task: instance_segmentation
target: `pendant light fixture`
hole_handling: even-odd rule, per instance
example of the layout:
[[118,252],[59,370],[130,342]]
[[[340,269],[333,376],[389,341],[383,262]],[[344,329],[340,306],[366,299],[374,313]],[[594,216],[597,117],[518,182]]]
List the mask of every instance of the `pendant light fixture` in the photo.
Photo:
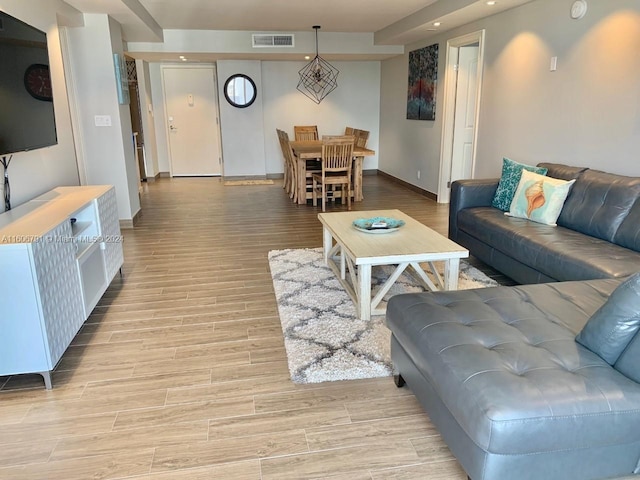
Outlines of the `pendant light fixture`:
[[322,27],[318,26],[313,26],[316,33],[316,56],[304,67],[299,72],[300,78],[297,89],[309,98],[318,104],[331,92],[337,87],[337,77],[340,71],[318,55],[318,30]]

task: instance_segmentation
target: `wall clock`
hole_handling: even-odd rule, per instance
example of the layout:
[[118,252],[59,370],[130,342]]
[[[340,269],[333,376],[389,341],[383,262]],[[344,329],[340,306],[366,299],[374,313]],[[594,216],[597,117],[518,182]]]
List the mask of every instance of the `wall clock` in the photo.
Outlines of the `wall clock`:
[[49,66],[44,64],[33,64],[26,68],[24,76],[24,84],[25,88],[30,95],[36,99],[44,101],[52,101],[52,91]]
[[572,4],[570,12],[571,18],[576,19],[580,19],[584,17],[586,13],[587,9],[587,2],[584,0],[576,0]]

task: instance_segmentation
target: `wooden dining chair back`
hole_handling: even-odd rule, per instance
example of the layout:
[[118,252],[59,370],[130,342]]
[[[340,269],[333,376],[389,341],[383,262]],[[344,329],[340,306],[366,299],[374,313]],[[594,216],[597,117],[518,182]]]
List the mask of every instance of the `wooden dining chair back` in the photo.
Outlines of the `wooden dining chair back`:
[[363,148],[365,148],[370,134],[370,132],[368,131],[358,129],[354,129],[353,136],[354,134],[355,140],[355,146]]
[[349,135],[354,136],[354,128],[350,127],[345,127],[345,131],[344,135]]
[[288,135],[285,131],[277,129],[278,138],[282,151],[284,159],[284,176],[283,187],[292,200],[292,201],[297,202],[297,164],[292,151]]
[[302,141],[317,140],[319,139],[317,126],[294,126],[294,135],[296,141]]
[[334,187],[340,186],[341,197],[343,205],[346,197],[348,209],[351,210],[351,182],[353,155],[353,149],[355,140],[353,136],[323,136],[322,143],[322,169],[320,173],[314,173],[312,176],[312,195],[313,205],[317,207],[317,198],[320,194],[322,201],[322,209],[324,212],[327,199],[328,187],[332,187],[332,195],[334,199],[337,191]]

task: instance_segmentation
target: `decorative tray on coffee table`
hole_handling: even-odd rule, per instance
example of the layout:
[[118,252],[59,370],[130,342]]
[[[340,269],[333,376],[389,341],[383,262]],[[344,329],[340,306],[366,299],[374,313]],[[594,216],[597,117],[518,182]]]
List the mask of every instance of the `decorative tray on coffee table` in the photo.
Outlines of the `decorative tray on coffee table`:
[[374,218],[363,219],[357,219],[353,221],[354,228],[364,233],[379,234],[391,233],[400,230],[398,229],[406,223],[402,220],[385,217],[372,217]]

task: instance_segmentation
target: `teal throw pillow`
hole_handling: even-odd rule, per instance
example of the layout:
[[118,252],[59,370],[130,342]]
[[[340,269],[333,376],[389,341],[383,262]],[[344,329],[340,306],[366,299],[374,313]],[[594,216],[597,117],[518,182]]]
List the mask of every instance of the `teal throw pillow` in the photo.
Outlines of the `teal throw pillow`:
[[640,329],[640,311],[638,307],[640,303],[640,273],[636,273],[628,278],[613,291],[606,302],[591,316],[580,333],[576,336],[575,340],[599,356],[612,366],[617,360]]
[[521,174],[521,179],[512,201],[510,209],[506,214],[513,217],[526,218],[532,221],[549,225],[556,226],[556,221],[560,214],[565,201],[575,180],[567,181],[553,178],[523,170]]
[[521,164],[505,157],[503,160],[502,174],[492,202],[492,206],[506,212],[510,209],[513,198],[521,178],[522,169],[543,175],[547,174],[548,168],[537,167]]

